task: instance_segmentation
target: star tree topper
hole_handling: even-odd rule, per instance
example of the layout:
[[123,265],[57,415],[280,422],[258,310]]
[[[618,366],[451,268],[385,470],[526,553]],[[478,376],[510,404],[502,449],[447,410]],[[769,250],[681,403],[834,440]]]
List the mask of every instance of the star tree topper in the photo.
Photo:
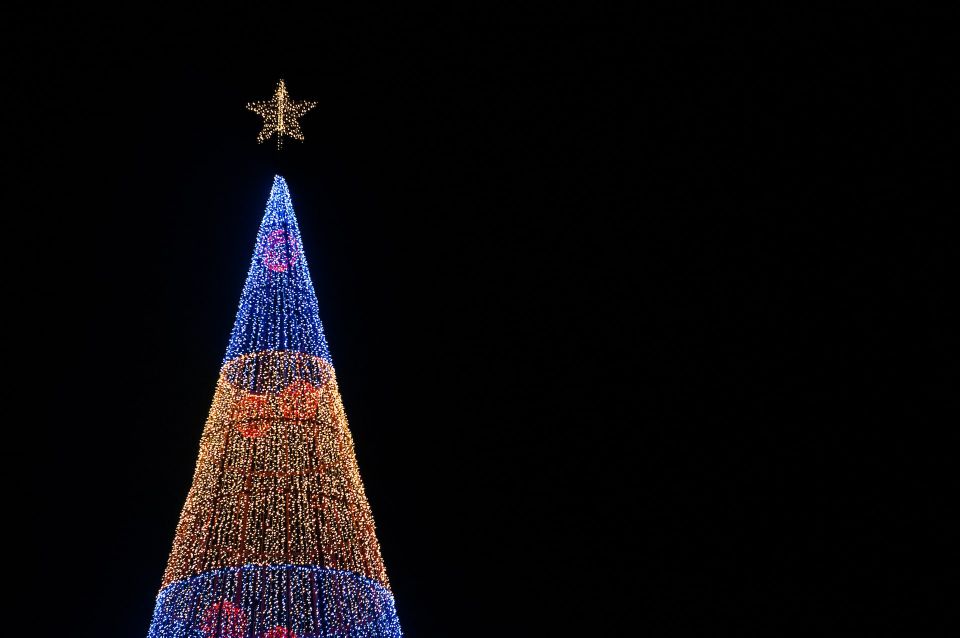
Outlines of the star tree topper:
[[281,79],[272,98],[267,101],[247,103],[247,109],[256,113],[263,117],[264,121],[263,128],[257,137],[258,143],[262,143],[276,133],[278,149],[282,146],[282,139],[284,135],[300,141],[304,139],[298,119],[317,105],[317,102],[310,101],[296,102],[290,99],[284,81]]

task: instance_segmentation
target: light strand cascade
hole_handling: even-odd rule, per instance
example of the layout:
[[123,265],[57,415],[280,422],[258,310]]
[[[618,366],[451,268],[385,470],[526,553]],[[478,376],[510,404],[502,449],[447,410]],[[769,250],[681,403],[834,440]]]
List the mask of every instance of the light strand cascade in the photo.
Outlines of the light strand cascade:
[[147,638],[398,638],[402,635],[353,446],[287,186],[279,175],[274,181],[213,400],[202,435],[195,475],[180,519]]

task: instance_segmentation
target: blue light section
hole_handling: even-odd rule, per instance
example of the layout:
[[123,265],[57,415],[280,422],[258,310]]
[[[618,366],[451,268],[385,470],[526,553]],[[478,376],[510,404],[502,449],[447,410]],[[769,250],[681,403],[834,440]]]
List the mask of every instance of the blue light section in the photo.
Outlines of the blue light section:
[[351,572],[308,566],[280,565],[246,565],[210,571],[192,578],[172,583],[161,591],[158,597],[148,638],[258,638],[264,635],[303,638],[400,638],[402,634],[395,610],[393,595],[380,584]]
[[224,363],[241,355],[269,350],[302,352],[322,358],[332,363],[320,319],[317,299],[307,265],[299,229],[286,183],[282,177],[276,175],[258,234],[252,262],[241,298]]

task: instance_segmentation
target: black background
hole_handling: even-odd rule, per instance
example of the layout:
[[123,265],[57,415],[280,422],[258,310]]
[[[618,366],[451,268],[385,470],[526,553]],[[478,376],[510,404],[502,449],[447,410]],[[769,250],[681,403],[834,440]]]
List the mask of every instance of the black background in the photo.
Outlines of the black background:
[[[29,108],[7,119],[17,166],[26,170],[11,183],[15,280],[34,294],[10,299],[28,323],[10,339],[24,348],[32,418],[24,454],[11,448],[34,504],[42,597],[33,625],[51,636],[145,636],[272,176],[280,172],[289,183],[402,625],[409,636],[574,636],[670,634],[697,627],[943,628],[947,621],[945,512],[953,479],[934,404],[946,393],[948,253],[956,225],[934,202],[949,173],[942,124],[948,82],[915,47],[923,39],[916,15],[732,15],[721,11],[633,13],[546,8],[506,12],[482,7],[430,10],[235,10],[214,23],[191,16],[56,11],[13,26],[27,36],[7,51],[13,78],[6,99]],[[261,118],[243,109],[246,101],[267,99],[282,76],[293,98],[320,102],[302,121],[306,142],[256,145]],[[909,68],[926,60],[924,80]]]

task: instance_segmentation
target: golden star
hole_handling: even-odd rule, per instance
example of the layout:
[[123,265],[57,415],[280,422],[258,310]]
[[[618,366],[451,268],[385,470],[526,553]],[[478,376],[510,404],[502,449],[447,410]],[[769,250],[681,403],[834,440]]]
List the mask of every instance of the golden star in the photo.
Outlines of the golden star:
[[296,102],[290,100],[283,80],[281,79],[272,98],[267,101],[247,103],[247,109],[258,114],[264,118],[264,125],[257,138],[258,143],[262,143],[276,133],[277,137],[278,149],[282,144],[282,139],[284,135],[300,141],[304,140],[298,120],[302,116],[318,104],[312,101]]

